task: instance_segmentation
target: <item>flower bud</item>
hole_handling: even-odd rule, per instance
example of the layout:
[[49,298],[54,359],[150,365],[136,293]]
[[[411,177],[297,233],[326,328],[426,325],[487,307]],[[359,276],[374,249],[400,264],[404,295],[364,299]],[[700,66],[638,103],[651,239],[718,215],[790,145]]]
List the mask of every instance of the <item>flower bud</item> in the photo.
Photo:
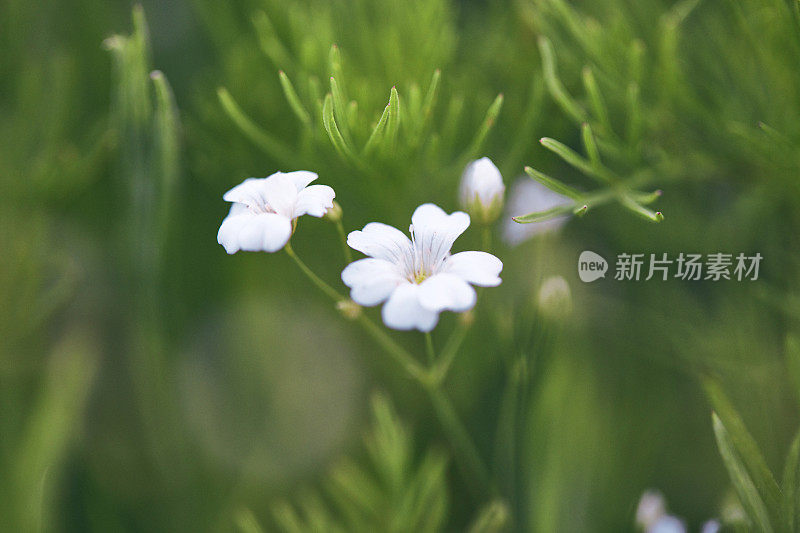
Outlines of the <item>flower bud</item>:
[[642,496],[639,502],[636,513],[636,525],[646,531],[653,527],[660,519],[666,515],[666,503],[664,497],[660,492],[653,490],[648,490]]
[[343,211],[339,203],[333,200],[332,207],[327,210],[323,218],[335,223],[340,221],[342,217]]
[[460,187],[460,200],[463,208],[483,224],[489,224],[495,221],[503,210],[505,188],[500,171],[488,157],[484,157],[468,164],[462,176]]
[[343,300],[336,303],[336,308],[346,319],[350,320],[354,320],[358,318],[361,312],[361,306],[356,303],[350,299],[346,299],[348,300]]
[[562,276],[552,276],[545,279],[541,284],[537,301],[538,307],[543,316],[553,320],[562,320],[570,314],[572,307],[571,289],[567,281]]

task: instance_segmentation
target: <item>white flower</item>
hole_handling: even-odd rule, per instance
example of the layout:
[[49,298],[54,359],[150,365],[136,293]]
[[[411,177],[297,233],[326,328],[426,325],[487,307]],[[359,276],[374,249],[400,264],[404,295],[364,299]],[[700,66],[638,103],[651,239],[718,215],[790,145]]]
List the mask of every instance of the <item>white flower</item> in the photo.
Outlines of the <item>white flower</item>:
[[567,281],[561,276],[551,276],[542,281],[540,288],[537,301],[540,312],[546,317],[555,320],[565,319],[569,314],[572,308],[571,290]]
[[660,492],[653,490],[648,490],[642,495],[637,508],[636,515],[636,524],[643,529],[647,531],[655,525],[666,513],[666,502],[663,496]]
[[657,520],[657,522],[650,527],[646,529],[646,533],[686,533],[686,526],[683,521],[676,517],[671,515],[665,515]]
[[484,157],[468,164],[461,178],[460,191],[460,200],[463,208],[473,215],[480,218],[482,223],[492,223],[502,211],[505,189],[500,171],[488,157]]
[[513,247],[538,234],[559,229],[568,220],[569,215],[560,216],[546,221],[523,224],[513,221],[510,216],[517,216],[533,212],[543,211],[573,202],[570,198],[555,192],[529,177],[524,177],[517,180],[510,191],[507,212],[508,216],[503,229],[503,240]]
[[278,172],[266,178],[249,178],[226,193],[222,199],[233,203],[228,215],[223,221],[218,233],[218,241],[230,255],[239,251],[258,251],[275,252],[284,247],[292,235],[294,222],[300,216],[306,214],[321,218],[333,205],[334,192],[331,187],[324,185],[308,185],[317,178],[317,174],[309,171],[297,171],[287,173]]
[[449,215],[436,205],[424,203],[415,210],[410,228],[411,240],[399,229],[380,223],[369,223],[362,230],[351,232],[347,240],[348,246],[370,257],[349,264],[342,273],[342,280],[351,290],[351,298],[360,305],[375,306],[385,301],[382,311],[383,322],[389,327],[400,330],[416,329],[427,332],[436,326],[440,312],[446,310],[462,312],[472,309],[476,300],[476,291],[469,285],[496,286],[501,283],[502,262],[496,256],[480,251],[466,251],[451,255],[450,250],[454,242],[470,225],[470,216],[463,212],[455,212]]

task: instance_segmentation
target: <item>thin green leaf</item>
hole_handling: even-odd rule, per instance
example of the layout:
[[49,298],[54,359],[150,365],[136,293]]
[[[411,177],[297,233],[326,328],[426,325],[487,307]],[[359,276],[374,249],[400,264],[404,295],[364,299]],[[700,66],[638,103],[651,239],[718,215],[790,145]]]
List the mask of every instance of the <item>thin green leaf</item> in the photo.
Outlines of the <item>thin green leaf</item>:
[[636,191],[629,191],[628,194],[633,200],[640,204],[644,205],[648,205],[652,203],[658,199],[663,195],[663,191],[660,189],[656,190],[648,193]]
[[363,152],[364,155],[368,155],[373,151],[375,147],[380,145],[385,134],[385,129],[391,107],[391,102],[385,108],[379,120],[375,126],[367,142],[364,147]]
[[501,92],[495,99],[489,107],[482,123],[465,154],[465,159],[472,159],[476,157],[481,149],[486,138],[494,125],[503,105],[504,96]]
[[553,191],[573,199],[581,199],[582,193],[564,184],[558,180],[528,166],[523,169],[530,177],[541,183],[548,188]]
[[583,144],[590,162],[595,170],[602,170],[602,164],[599,151],[592,132],[591,128],[588,123],[583,123],[581,130]]
[[330,77],[330,84],[332,99],[332,107],[333,113],[336,119],[336,123],[339,127],[341,134],[344,139],[349,139],[348,114],[348,109],[345,98],[338,82],[337,82],[335,77]]
[[303,105],[290,80],[283,70],[279,70],[279,75],[280,81],[286,98],[291,108],[302,123],[308,125],[311,123],[310,115]]
[[712,423],[719,450],[736,492],[747,514],[759,531],[770,533],[774,530],[771,524],[767,508],[747,470],[741,461],[736,451],[736,446],[730,436],[722,422],[716,413],[712,413]]
[[588,97],[590,107],[598,123],[602,126],[602,130],[609,134],[613,133],[609,117],[608,110],[592,70],[589,66],[585,66],[582,73],[583,85]]
[[798,470],[800,467],[800,432],[798,432],[793,440],[785,463],[782,486],[783,497],[782,506],[782,514],[789,531],[796,531],[795,527],[798,522],[798,514],[800,510],[800,477]]
[[635,146],[641,138],[642,119],[639,84],[635,83],[631,83],[628,87],[627,96],[627,108],[628,118],[626,134],[629,146]]
[[546,221],[564,215],[571,214],[576,207],[576,204],[569,204],[567,205],[559,206],[543,211],[535,212],[520,216],[512,217],[515,222],[522,223],[532,223]]
[[542,36],[538,42],[543,64],[543,73],[549,92],[554,99],[560,106],[564,112],[580,123],[585,122],[587,118],[585,112],[578,103],[573,100],[564,88],[559,79],[556,68],[555,58],[551,43],[546,37]]
[[385,135],[383,144],[385,151],[389,152],[394,150],[400,125],[401,115],[401,111],[399,95],[395,87],[393,86],[390,93],[389,104],[389,113],[387,118]]
[[733,448],[746,466],[747,471],[767,509],[773,518],[780,516],[781,498],[781,491],[772,473],[769,469],[757,444],[748,431],[740,416],[724,392],[718,381],[710,377],[705,377],[702,383],[711,404],[730,436]]
[[252,18],[252,23],[255,28],[260,48],[265,55],[271,60],[274,65],[285,68],[292,63],[291,55],[277,36],[275,29],[267,14],[263,11],[257,11]]
[[647,220],[658,223],[664,220],[664,216],[660,211],[656,212],[649,209],[641,205],[627,193],[622,193],[620,196],[620,203],[625,207],[634,213]]
[[595,168],[592,164],[577,153],[562,143],[552,138],[544,137],[539,142],[546,148],[550,150],[563,159],[567,163],[589,176],[608,184],[618,181],[618,179],[609,171],[605,167]]
[[356,159],[339,130],[333,112],[332,96],[329,92],[325,98],[323,105],[323,124],[334,147],[342,156],[351,161],[356,161]]
[[287,146],[267,133],[246,116],[225,88],[218,88],[217,94],[220,102],[223,108],[228,115],[243,133],[255,144],[261,148],[269,155],[285,163],[291,163],[292,160],[291,151]]

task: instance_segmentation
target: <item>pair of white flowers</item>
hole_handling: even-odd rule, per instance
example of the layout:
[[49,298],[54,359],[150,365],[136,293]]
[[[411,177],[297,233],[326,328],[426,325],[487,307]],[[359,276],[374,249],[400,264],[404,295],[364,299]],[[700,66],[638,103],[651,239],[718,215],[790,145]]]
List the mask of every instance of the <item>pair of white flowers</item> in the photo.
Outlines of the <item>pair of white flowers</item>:
[[[351,290],[351,299],[362,306],[374,306],[384,302],[382,317],[386,326],[401,330],[417,329],[426,332],[434,329],[441,311],[465,312],[476,304],[476,292],[472,286],[498,286],[503,263],[492,254],[479,251],[468,251],[451,254],[452,243],[470,226],[470,215],[460,211],[449,214],[434,204],[423,204],[414,211],[410,228],[411,238],[392,226],[376,222],[369,223],[362,230],[351,232],[347,238],[347,245],[369,256],[349,264],[342,273],[342,280]],[[233,204],[218,233],[218,240],[230,255],[240,250],[276,252],[287,244],[294,230],[297,218],[305,214],[320,217],[333,207],[334,191],[330,186],[309,184],[318,178],[314,172],[298,171],[286,173],[279,172],[262,179],[250,178],[226,193],[223,198]],[[483,209],[483,199],[488,198],[487,209],[499,209],[481,185],[480,176],[472,176],[476,183],[470,206]],[[462,188],[462,196],[469,193],[469,188]],[[494,167],[485,157],[472,165],[485,161]],[[502,209],[502,190],[498,207]]]

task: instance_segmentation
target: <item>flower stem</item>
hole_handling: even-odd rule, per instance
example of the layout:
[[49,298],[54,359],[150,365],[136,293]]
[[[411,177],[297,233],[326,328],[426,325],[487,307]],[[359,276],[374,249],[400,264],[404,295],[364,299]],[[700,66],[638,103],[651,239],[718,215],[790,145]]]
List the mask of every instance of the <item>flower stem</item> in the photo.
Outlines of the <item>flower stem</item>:
[[428,384],[426,389],[433,405],[436,414],[448,439],[451,443],[458,464],[474,496],[479,498],[491,491],[488,472],[475,446],[457,414],[450,400],[436,384]]
[[482,231],[482,250],[490,253],[492,246],[492,235],[491,226],[485,224]]
[[469,329],[469,325],[465,323],[459,323],[451,334],[441,354],[438,364],[433,367],[431,372],[434,383],[441,383],[446,377],[452,364],[456,357]]
[[413,356],[393,340],[378,326],[365,315],[361,312],[358,317],[358,322],[371,337],[411,376],[414,379],[424,386],[426,386],[430,379],[426,371],[413,357]]
[[337,302],[344,300],[345,298],[329,285],[315,274],[295,253],[289,242],[288,241],[284,248],[287,254],[291,257],[301,270],[309,279],[316,286],[332,299]]
[[348,264],[352,262],[352,254],[350,249],[347,243],[346,233],[341,218],[336,222],[337,231],[340,237],[342,244],[344,256],[345,260]]
[[[425,368],[406,350],[398,344],[362,312],[358,314],[357,320],[367,333],[415,380],[427,391],[433,405],[437,417],[448,439],[453,447],[459,467],[476,496],[482,496],[489,490],[489,480],[488,471],[449,399],[439,387],[440,381],[435,379],[436,372]],[[347,299],[320,278],[297,256],[288,242],[284,249],[313,284],[338,303]],[[426,336],[429,356],[432,362],[435,358],[432,340],[429,332]],[[454,356],[447,356],[451,361]],[[457,351],[457,345],[453,351]]]
[[428,360],[429,365],[433,365],[435,363],[436,359],[435,351],[433,343],[432,336],[430,332],[425,332],[426,349]]

